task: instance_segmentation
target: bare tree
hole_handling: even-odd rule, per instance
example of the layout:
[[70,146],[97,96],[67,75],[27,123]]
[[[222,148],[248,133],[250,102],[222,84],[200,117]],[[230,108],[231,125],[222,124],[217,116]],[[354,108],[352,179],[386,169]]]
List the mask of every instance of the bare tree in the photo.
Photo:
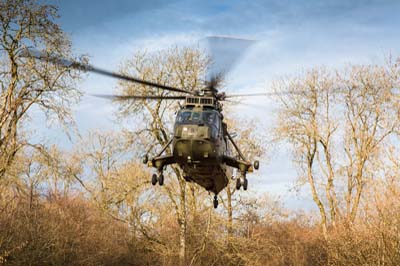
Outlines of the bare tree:
[[[331,136],[335,129],[335,125],[331,116],[331,112],[332,97],[331,88],[333,84],[332,76],[324,70],[314,70],[306,74],[304,78],[300,78],[289,80],[284,80],[276,85],[277,92],[284,90],[290,92],[280,98],[282,103],[276,132],[278,139],[285,139],[293,146],[293,159],[297,163],[301,170],[301,174],[310,186],[313,199],[318,207],[321,218],[321,222],[324,235],[326,235],[328,219],[327,214],[329,207],[325,206],[319,185],[323,181],[321,177],[316,176],[316,171],[318,162],[323,163],[319,165],[325,166],[325,161],[327,166],[331,166],[330,145]],[[335,209],[333,183],[333,171],[321,171],[327,174],[324,184],[326,194],[331,210],[331,219],[335,220]],[[322,145],[325,156],[324,163],[319,158],[319,144]]]
[[390,64],[387,66],[354,66],[347,70],[347,74],[341,77],[341,88],[343,91],[343,101],[345,105],[345,128],[344,149],[347,161],[346,166],[347,183],[346,204],[347,217],[349,222],[354,222],[360,202],[363,189],[367,184],[368,179],[374,178],[375,173],[369,171],[371,163],[376,160],[381,156],[382,147],[387,143],[388,137],[398,131],[400,125],[399,112],[400,110],[398,100],[393,97],[392,89],[399,86],[400,80],[398,76],[399,70],[397,64]]
[[399,105],[392,92],[392,88],[397,88],[399,83],[397,64],[389,64],[385,66],[353,66],[342,71],[329,71],[325,69],[316,69],[307,73],[303,78],[296,78],[282,81],[275,86],[277,91],[286,91],[290,93],[280,97],[281,102],[278,125],[276,131],[278,139],[286,139],[293,148],[294,161],[298,164],[310,187],[313,198],[319,209],[323,232],[326,237],[328,224],[335,225],[341,218],[352,224],[356,218],[363,190],[369,180],[374,178],[378,173],[372,166],[372,162],[381,156],[381,150],[390,135],[398,131],[400,125],[399,116]]
[[[227,117],[225,120],[231,132],[236,134],[237,141],[237,145],[240,147],[241,151],[246,157],[249,161],[253,161],[257,158],[259,158],[266,153],[266,144],[263,140],[263,136],[257,133],[262,131],[259,128],[259,121],[251,120],[242,118],[234,117]],[[237,176],[233,176],[225,190],[227,197],[221,196],[223,205],[227,212],[227,216],[228,238],[232,237],[234,224],[234,210],[240,208],[240,206],[235,205],[235,201],[238,199],[233,197],[237,190],[236,187],[236,182],[232,182]],[[230,105],[228,108],[225,108],[228,113],[233,111]],[[234,148],[229,142],[231,150],[233,154],[235,153]],[[232,173],[234,175],[238,173]],[[251,190],[251,184],[250,187]]]
[[[199,50],[191,48],[173,48],[156,54],[138,53],[124,63],[121,69],[122,73],[140,77],[140,78],[157,82],[157,83],[184,88],[187,90],[197,90],[202,86],[201,77],[203,77],[207,66],[208,60]],[[130,118],[139,125],[133,129],[132,139],[138,143],[142,151],[154,152],[167,144],[171,135],[174,111],[178,111],[179,105],[175,102],[168,102],[164,100],[150,101],[142,100],[144,101],[135,101],[120,105],[120,116],[125,119]],[[181,265],[186,265],[186,241],[187,219],[187,184],[183,177],[180,169],[176,166],[172,166],[169,173],[170,181],[164,186],[164,190],[173,207],[179,227],[179,256]],[[158,95],[164,95],[171,94],[171,92],[162,91],[136,84],[121,82],[120,88],[124,94],[145,95],[151,94]],[[171,152],[168,147],[167,152]]]
[[0,5],[0,129],[0,179],[4,177],[5,173],[12,163],[17,153],[26,145],[31,145],[23,133],[24,126],[28,122],[29,110],[34,109],[43,111],[49,119],[55,118],[65,126],[72,122],[69,107],[78,100],[80,94],[74,87],[78,72],[62,67],[55,66],[45,60],[41,61],[24,57],[26,49],[35,48],[47,54],[66,57],[70,57],[71,43],[59,27],[54,21],[57,16],[57,9],[53,6],[41,4],[34,0],[1,0]]
[[15,163],[9,168],[7,179],[17,191],[19,196],[26,197],[29,199],[30,206],[33,206],[34,199],[38,199],[40,195],[47,195],[53,197],[62,197],[67,198],[75,189],[75,192],[80,191],[76,185],[77,181],[75,177],[78,173],[82,171],[80,164],[73,160],[74,155],[60,149],[55,144],[46,149],[42,147],[26,148],[20,152],[15,159]]
[[143,179],[146,175],[143,165],[132,159],[132,157],[137,155],[132,148],[130,141],[127,141],[124,132],[119,133],[113,132],[90,132],[87,136],[81,139],[75,150],[75,160],[81,162],[81,169],[85,170],[78,173],[74,176],[102,210],[105,210],[114,217],[133,226],[134,222],[131,218],[132,214],[136,208],[140,208],[139,197],[144,197],[143,193],[147,190],[142,187],[148,184],[149,180]]

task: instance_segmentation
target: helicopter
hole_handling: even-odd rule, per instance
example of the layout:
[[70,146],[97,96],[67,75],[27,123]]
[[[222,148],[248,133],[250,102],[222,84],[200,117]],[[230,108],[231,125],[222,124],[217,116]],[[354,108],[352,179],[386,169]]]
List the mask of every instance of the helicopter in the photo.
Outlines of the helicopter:
[[[196,183],[208,191],[214,193],[213,207],[218,208],[218,194],[229,184],[229,178],[233,177],[233,168],[238,174],[236,181],[236,189],[248,190],[248,183],[247,174],[259,169],[259,161],[250,162],[241,151],[229,131],[223,115],[223,106],[222,102],[234,97],[265,95],[269,93],[237,94],[229,95],[224,92],[219,92],[217,88],[221,79],[216,75],[212,76],[199,91],[191,91],[181,88],[173,87],[146,80],[109,71],[88,64],[59,57],[31,49],[25,51],[23,56],[41,60],[45,60],[59,66],[68,67],[107,76],[118,79],[177,93],[176,95],[159,96],[155,95],[97,95],[93,96],[120,101],[145,100],[173,100],[184,101],[176,115],[173,134],[165,146],[154,156],[150,157],[146,154],[143,158],[143,163],[157,170],[151,177],[151,184],[156,186],[157,182],[161,187],[164,183],[164,171],[168,165],[176,164],[182,169],[184,180]],[[224,40],[228,37],[210,37],[216,40]],[[171,153],[166,152],[171,145]]]

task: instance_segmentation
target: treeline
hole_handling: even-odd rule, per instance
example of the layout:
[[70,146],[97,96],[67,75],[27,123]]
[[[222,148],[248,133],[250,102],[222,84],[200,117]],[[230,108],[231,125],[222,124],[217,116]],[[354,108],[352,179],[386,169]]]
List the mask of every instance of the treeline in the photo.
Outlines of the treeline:
[[[381,202],[375,202],[380,212],[374,212],[365,207],[362,218],[351,227],[339,226],[328,229],[328,238],[325,238],[315,220],[310,214],[290,213],[290,217],[271,201],[258,202],[248,199],[241,202],[245,209],[235,219],[232,234],[228,234],[225,212],[216,212],[211,206],[195,215],[189,208],[186,253],[188,265],[398,265],[400,261],[399,252],[399,187],[392,184],[387,192],[382,194]],[[80,193],[48,193],[32,198],[12,193],[8,194],[2,189],[0,224],[0,264],[5,265],[175,265],[179,263],[179,229],[168,204],[164,203],[154,207],[159,219],[151,226],[143,220],[143,227],[135,226],[110,215]]]
[[[213,210],[211,196],[199,186],[186,182],[180,167],[172,166],[165,171],[166,185],[153,187],[150,183],[151,172],[137,160],[144,153],[154,154],[168,143],[175,111],[179,109],[178,103],[161,100],[120,103],[116,116],[131,126],[118,132],[84,132],[69,150],[62,150],[58,147],[44,142],[34,142],[30,131],[32,111],[42,110],[50,122],[58,122],[70,134],[76,134],[70,107],[79,101],[81,93],[76,87],[81,73],[66,66],[55,66],[44,57],[42,61],[25,57],[26,48],[34,48],[61,58],[78,58],[71,53],[71,44],[56,22],[57,7],[30,0],[0,0],[0,265],[339,265],[399,265],[399,231],[400,167],[399,158],[400,96],[399,59],[389,58],[385,64],[370,66],[350,66],[341,70],[315,69],[293,78],[284,79],[274,85],[278,107],[275,122],[267,131],[275,134],[259,134],[259,121],[241,122],[233,116],[225,118],[229,129],[236,132],[238,144],[250,160],[272,152],[268,139],[290,148],[293,161],[298,171],[298,183],[309,188],[317,209],[316,213],[288,211],[274,198],[236,191],[233,181],[220,195],[219,210]],[[174,48],[156,53],[138,52],[121,64],[121,73],[195,91],[199,89],[211,60],[194,47]],[[120,82],[117,88],[125,95],[162,94],[139,84]]]

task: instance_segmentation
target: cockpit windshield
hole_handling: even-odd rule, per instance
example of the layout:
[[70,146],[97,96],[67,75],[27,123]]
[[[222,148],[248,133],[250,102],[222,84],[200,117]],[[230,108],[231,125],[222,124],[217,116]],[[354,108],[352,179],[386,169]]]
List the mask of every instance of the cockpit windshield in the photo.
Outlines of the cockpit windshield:
[[220,120],[218,112],[213,110],[203,110],[205,111],[197,110],[190,110],[186,109],[184,110],[180,110],[177,116],[176,120],[175,129],[183,127],[187,129],[186,125],[190,125],[207,126],[209,129],[209,133],[211,138],[217,138],[220,133]]
[[181,112],[178,114],[176,122],[181,123],[189,123],[191,120],[192,112],[190,111],[183,111],[185,112]]
[[217,114],[213,111],[201,111],[199,112],[187,110],[186,111],[182,111],[178,114],[176,122],[182,124],[191,124],[191,123],[195,124],[199,123],[212,124],[216,124],[217,120]]

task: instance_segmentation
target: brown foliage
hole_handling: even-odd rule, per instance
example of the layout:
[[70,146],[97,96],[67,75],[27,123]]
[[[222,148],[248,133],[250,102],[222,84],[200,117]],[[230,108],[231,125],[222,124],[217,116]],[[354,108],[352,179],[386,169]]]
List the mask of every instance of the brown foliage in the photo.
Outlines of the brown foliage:
[[[244,212],[236,218],[231,236],[227,235],[226,219],[223,214],[215,211],[211,207],[200,212],[190,220],[187,232],[187,265],[338,265],[400,265],[399,243],[400,221],[399,209],[397,205],[400,193],[397,184],[392,182],[381,188],[381,194],[370,204],[364,207],[362,214],[363,218],[351,226],[344,223],[328,229],[328,239],[324,237],[317,223],[310,219],[310,214],[295,215],[291,212],[291,218],[274,214],[272,208],[266,212]],[[80,194],[70,195],[49,193],[44,197],[36,197],[33,202],[2,187],[0,211],[0,265],[176,265],[179,261],[179,227],[167,203],[158,203],[159,211],[153,210],[159,220],[146,228],[149,238],[140,233],[141,228],[131,227],[128,223],[115,219],[91,201]],[[262,200],[258,205],[258,211],[269,204]]]
[[0,265],[143,265],[148,258],[149,262],[155,262],[153,258],[147,256],[147,251],[140,245],[139,241],[132,238],[128,227],[113,219],[101,212],[81,195],[70,197],[61,197],[57,195],[48,195],[47,199],[38,199],[36,206],[30,206],[29,201],[22,197],[18,197],[12,205],[8,205],[6,209],[3,201],[0,219]]

